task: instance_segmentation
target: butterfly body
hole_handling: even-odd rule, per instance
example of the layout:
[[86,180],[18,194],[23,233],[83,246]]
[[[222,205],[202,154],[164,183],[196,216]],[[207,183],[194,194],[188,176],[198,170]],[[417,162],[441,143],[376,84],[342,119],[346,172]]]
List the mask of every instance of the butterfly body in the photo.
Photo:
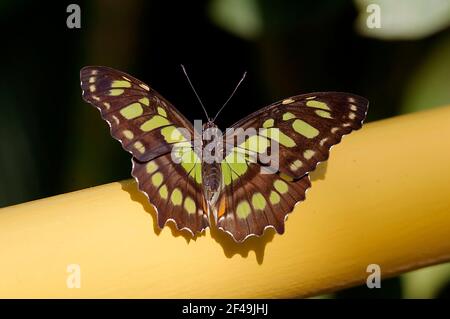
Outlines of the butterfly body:
[[[204,196],[206,203],[206,209],[208,216],[208,220],[210,214],[213,214],[215,222],[217,222],[217,201],[222,190],[222,173],[220,164],[223,159],[223,149],[218,138],[220,131],[218,127],[211,121],[209,121],[203,125],[201,134],[202,138],[201,164],[202,170],[202,183]],[[204,149],[208,147],[208,150]]]
[[261,236],[268,227],[274,228],[278,233],[283,233],[286,219],[297,203],[304,200],[306,191],[310,186],[309,173],[316,168],[317,164],[328,159],[330,147],[340,142],[343,136],[361,127],[368,108],[368,101],[357,95],[339,92],[318,92],[294,96],[272,104],[242,119],[222,133],[211,119],[199,127],[195,127],[169,102],[145,83],[125,73],[107,67],[94,66],[83,68],[80,73],[83,98],[96,107],[110,127],[111,135],[121,143],[123,148],[132,154],[132,176],[136,179],[139,189],[147,196],[157,212],[157,223],[162,228],[169,221],[174,222],[178,229],[186,230],[195,235],[210,226],[210,214],[217,227],[231,235],[236,241],[240,242],[251,236]]

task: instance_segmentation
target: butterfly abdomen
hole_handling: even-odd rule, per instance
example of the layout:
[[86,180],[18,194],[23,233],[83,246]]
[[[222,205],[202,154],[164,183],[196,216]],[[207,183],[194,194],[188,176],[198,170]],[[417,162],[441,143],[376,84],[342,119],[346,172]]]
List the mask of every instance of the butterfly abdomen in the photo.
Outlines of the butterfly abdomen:
[[204,189],[205,193],[205,197],[210,204],[215,204],[218,194],[220,193],[222,181],[222,175],[221,168],[219,163],[202,163],[202,182]]
[[216,222],[217,222],[217,202],[222,190],[222,175],[221,168],[220,164],[215,162],[211,163],[202,162],[202,181],[204,197],[206,199],[207,207],[207,212],[209,216],[212,213]]
[[204,196],[207,203],[208,214],[213,213],[216,221],[217,221],[217,213],[216,204],[222,190],[222,179],[221,162],[222,158],[221,135],[220,131],[215,124],[211,122],[207,122],[203,127],[202,138],[202,181]]

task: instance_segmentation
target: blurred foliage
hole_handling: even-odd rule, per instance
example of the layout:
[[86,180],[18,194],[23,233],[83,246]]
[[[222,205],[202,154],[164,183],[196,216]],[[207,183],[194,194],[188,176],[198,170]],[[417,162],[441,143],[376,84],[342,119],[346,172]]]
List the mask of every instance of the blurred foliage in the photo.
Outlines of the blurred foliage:
[[447,35],[439,41],[431,46],[429,52],[424,57],[422,61],[415,68],[407,82],[400,111],[404,113],[416,111],[444,105],[448,104],[450,100],[450,88],[449,84],[450,74],[450,35]]
[[444,295],[445,289],[449,289],[450,283],[449,279],[450,277],[450,263],[446,263],[417,270],[406,274],[402,276],[402,281],[404,289],[404,298],[426,298],[445,297],[449,298],[448,291],[446,296]]
[[[360,13],[356,25],[358,32],[364,35],[385,40],[411,40],[420,39],[433,34],[446,28],[450,25],[450,0],[445,0],[355,0],[355,3],[358,8]],[[381,14],[381,28],[367,28],[368,5],[375,4],[379,6]]]
[[249,40],[257,38],[263,32],[262,27],[262,19],[259,5],[256,0],[212,0],[209,5],[209,13],[211,18],[216,24],[229,32],[241,37]]
[[[371,102],[367,119],[376,120],[415,110],[449,104],[450,30],[448,26],[448,1],[369,1],[380,3],[384,25],[374,33],[364,27],[367,0],[287,1],[265,0],[219,0],[171,3],[162,1],[79,1],[82,13],[82,29],[67,29],[66,24],[66,7],[72,1],[42,2],[21,0],[0,2],[0,23],[3,31],[1,52],[2,74],[0,81],[0,207],[113,181],[130,178],[130,157],[109,135],[108,129],[96,110],[82,101],[79,85],[79,69],[85,65],[106,65],[123,70],[147,82],[177,106],[190,119],[201,118],[202,112],[178,67],[181,62],[185,64],[208,109],[213,113],[225,99],[244,70],[248,71],[248,78],[218,120],[218,124],[225,127],[263,106],[291,95],[315,91],[342,90],[366,96]],[[441,287],[448,275],[437,276],[432,270],[408,274],[403,283],[397,278],[383,281],[382,289],[376,291],[361,287],[340,292],[337,297],[365,297],[436,296],[437,286]],[[436,280],[421,280],[422,276]]]

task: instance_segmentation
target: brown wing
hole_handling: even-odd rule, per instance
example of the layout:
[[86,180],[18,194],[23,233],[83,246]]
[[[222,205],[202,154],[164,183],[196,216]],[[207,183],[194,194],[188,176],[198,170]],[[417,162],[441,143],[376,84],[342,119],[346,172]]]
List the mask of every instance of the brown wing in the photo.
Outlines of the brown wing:
[[[281,234],[284,230],[284,219],[291,211],[296,203],[305,199],[305,192],[310,186],[308,173],[316,168],[317,163],[328,159],[330,147],[340,141],[343,135],[360,128],[367,112],[368,102],[364,98],[348,93],[328,92],[295,96],[276,103],[252,114],[233,125],[224,138],[225,150],[225,158],[222,163],[223,193],[217,208],[219,212],[218,225],[233,236],[238,242],[252,235],[261,235],[266,227],[273,227]],[[262,154],[271,154],[271,162],[261,161]]]
[[203,212],[203,195],[201,187],[201,164],[198,158],[188,160],[186,156],[190,151],[187,147],[185,150],[184,162],[180,165],[175,164],[170,153],[160,156],[148,162],[144,163],[137,161],[133,159],[133,166],[132,175],[138,181],[139,189],[144,192],[156,209],[159,228],[163,228],[166,223],[170,220],[174,222],[178,229],[188,230],[193,235],[202,231],[209,226],[207,215]]
[[[264,135],[269,137],[277,135],[277,139],[269,138],[269,142],[275,142],[279,148],[279,171],[296,179],[315,169],[317,163],[326,160],[329,155],[330,147],[340,142],[342,136],[360,128],[366,116],[368,108],[368,101],[364,98],[353,94],[338,92],[320,92],[296,96],[280,101],[250,115],[233,125],[232,129],[240,127],[244,129],[255,128],[259,134],[261,129]],[[225,143],[232,146],[237,134],[226,134]],[[228,147],[229,151],[233,148]]]
[[[121,143],[124,149],[132,153],[133,157],[142,162],[150,160],[162,154],[170,152],[174,144],[183,141],[191,141],[193,137],[193,126],[177,109],[154,90],[141,81],[125,73],[107,67],[97,66],[87,66],[80,71],[81,84],[84,100],[95,106],[101,113],[102,118],[108,122],[110,126],[111,135]],[[185,132],[177,130],[181,127],[185,128]]]
[[[223,175],[234,174],[236,178],[230,183],[226,185],[219,201],[220,205],[217,226],[231,235],[236,241],[241,242],[252,235],[261,236],[268,227],[272,227],[280,234],[284,233],[284,224],[287,216],[298,202],[304,200],[306,191],[311,185],[308,175],[303,176],[301,179],[294,181],[284,178],[278,174],[261,174],[260,165],[249,162],[245,173],[240,175],[233,170],[233,164],[222,164]],[[229,183],[226,179],[225,183]]]

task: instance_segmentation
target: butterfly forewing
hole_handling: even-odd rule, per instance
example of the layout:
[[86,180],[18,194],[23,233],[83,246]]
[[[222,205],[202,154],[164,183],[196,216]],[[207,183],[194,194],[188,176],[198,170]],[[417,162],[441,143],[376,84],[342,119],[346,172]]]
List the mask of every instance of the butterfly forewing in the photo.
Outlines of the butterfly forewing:
[[[127,74],[105,67],[86,67],[81,70],[80,76],[84,99],[98,108],[102,116],[110,125],[112,136],[121,142],[123,148],[132,153],[133,157],[141,161],[147,161],[171,151],[173,144],[192,141],[193,135],[193,128],[191,123],[166,100],[149,86]],[[180,127],[186,129],[190,136],[179,130]]]
[[[314,169],[318,162],[326,160],[329,155],[330,147],[340,142],[342,136],[348,134],[352,131],[360,128],[367,112],[369,102],[364,98],[353,94],[337,92],[321,92],[295,96],[276,103],[252,114],[232,126],[233,128],[238,127],[245,129],[252,127],[259,132],[263,132],[264,137],[268,137],[269,142],[275,142],[279,148],[279,171],[294,178],[299,178]],[[235,136],[227,134],[225,143],[232,144]]]

